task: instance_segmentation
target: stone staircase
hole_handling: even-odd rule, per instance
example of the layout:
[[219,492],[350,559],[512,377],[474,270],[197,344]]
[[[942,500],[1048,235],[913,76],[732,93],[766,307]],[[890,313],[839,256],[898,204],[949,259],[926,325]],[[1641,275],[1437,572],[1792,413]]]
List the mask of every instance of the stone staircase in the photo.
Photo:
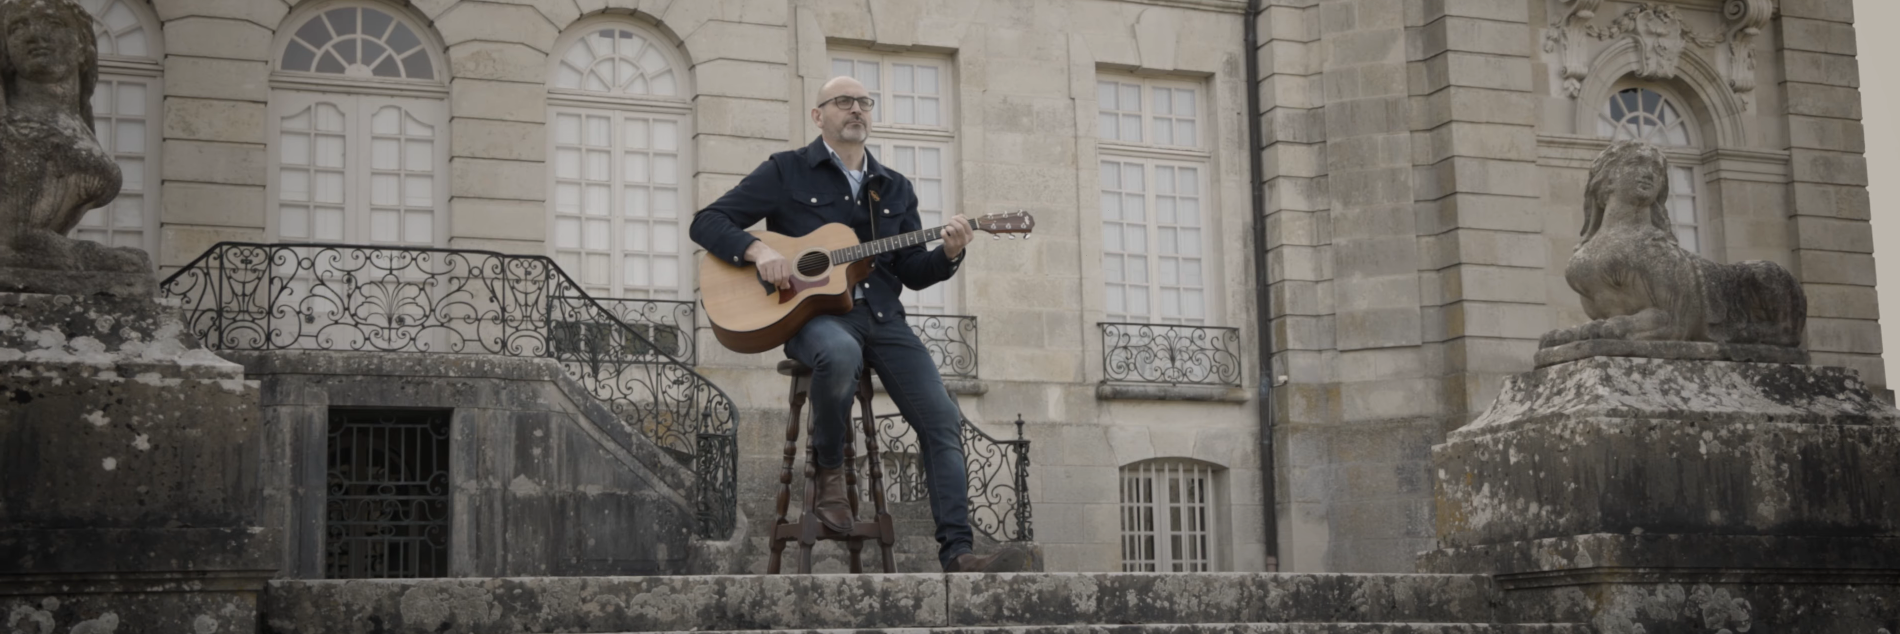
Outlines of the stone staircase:
[[1586,624],[1512,623],[1501,591],[1487,576],[1459,575],[1212,573],[1174,574],[1114,573],[1022,573],[974,575],[914,574],[880,575],[600,577],[315,581],[287,580],[271,582],[261,607],[267,631],[279,634],[453,632],[471,634],[534,632],[621,633],[671,631],[752,631],[1105,632],[1401,634],[1589,634]]

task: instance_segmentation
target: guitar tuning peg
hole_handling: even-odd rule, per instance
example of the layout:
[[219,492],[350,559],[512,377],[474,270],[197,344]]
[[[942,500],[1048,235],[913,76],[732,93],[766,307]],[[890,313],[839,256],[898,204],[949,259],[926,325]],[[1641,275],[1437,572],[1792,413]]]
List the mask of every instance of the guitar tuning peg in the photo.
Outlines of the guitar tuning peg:
[[993,241],[994,240],[998,240],[1002,239],[1002,235],[992,234]]

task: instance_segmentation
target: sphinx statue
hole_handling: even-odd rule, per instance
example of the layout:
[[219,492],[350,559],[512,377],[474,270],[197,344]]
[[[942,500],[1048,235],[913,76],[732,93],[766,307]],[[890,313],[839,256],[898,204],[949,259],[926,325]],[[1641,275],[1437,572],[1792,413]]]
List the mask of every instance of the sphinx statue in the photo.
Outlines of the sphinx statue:
[[70,0],[0,0],[0,290],[48,293],[150,295],[151,260],[142,250],[110,247],[66,237],[88,211],[108,204],[120,192],[121,174],[111,155],[99,143],[93,131],[91,101],[98,77],[97,50],[90,14]]
[[1673,232],[1665,202],[1670,198],[1666,157],[1658,148],[1642,142],[1617,142],[1601,153],[1594,162],[1586,185],[1582,239],[1565,268],[1566,282],[1581,295],[1583,309],[1593,321],[1545,333],[1539,346],[1546,349],[1582,341],[1597,340],[1691,342],[1796,348],[1803,344],[1807,303],[1801,284],[1783,267],[1767,261],[1718,264],[1680,247]]

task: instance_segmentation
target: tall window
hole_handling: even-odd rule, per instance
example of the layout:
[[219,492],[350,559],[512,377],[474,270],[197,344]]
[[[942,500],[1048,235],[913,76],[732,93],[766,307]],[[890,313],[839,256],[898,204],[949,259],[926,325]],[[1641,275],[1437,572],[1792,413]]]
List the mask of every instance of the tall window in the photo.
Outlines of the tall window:
[[1212,465],[1196,461],[1177,459],[1155,459],[1123,467],[1121,471],[1121,520],[1123,572],[1202,572],[1216,569],[1216,552],[1219,538],[1215,503],[1216,471]]
[[1620,90],[1608,100],[1598,118],[1598,135],[1615,141],[1639,140],[1662,147],[1670,159],[1669,180],[1670,197],[1667,205],[1675,234],[1682,247],[1692,252],[1701,252],[1701,218],[1697,202],[1699,185],[1696,175],[1696,148],[1691,139],[1692,126],[1682,115],[1683,111],[1670,97],[1649,88],[1634,87]]
[[1206,274],[1207,236],[1203,230],[1208,157],[1201,127],[1200,86],[1181,82],[1120,78],[1098,80],[1099,177],[1106,318],[1117,321],[1204,324],[1209,313]]
[[318,11],[295,15],[287,38],[281,39],[272,93],[272,231],[282,240],[433,246],[445,242],[445,224],[436,211],[446,204],[445,170],[447,117],[438,52],[420,28],[399,12],[376,4],[330,4]]
[[690,292],[690,267],[683,244],[682,218],[693,207],[682,185],[689,171],[685,150],[690,109],[681,64],[672,46],[644,27],[618,21],[593,23],[564,38],[554,63],[550,88],[551,158],[551,251],[558,263],[591,293],[605,297],[677,299]]
[[86,213],[72,236],[114,246],[135,247],[156,254],[158,235],[159,146],[160,79],[162,70],[156,19],[143,4],[123,0],[82,0],[81,5],[92,14],[99,55],[100,77],[92,98],[94,128],[101,146],[115,158],[123,177],[121,192],[111,204]]
[[[876,159],[912,180],[918,199],[918,210],[923,228],[937,227],[961,211],[955,206],[953,167],[954,134],[950,109],[950,60],[941,58],[844,51],[831,52],[832,76],[850,76],[860,81],[877,103],[871,117],[877,128],[867,146]],[[906,289],[899,296],[909,314],[946,314],[958,311],[954,283],[946,282],[918,291]],[[935,249],[941,241],[926,246]]]

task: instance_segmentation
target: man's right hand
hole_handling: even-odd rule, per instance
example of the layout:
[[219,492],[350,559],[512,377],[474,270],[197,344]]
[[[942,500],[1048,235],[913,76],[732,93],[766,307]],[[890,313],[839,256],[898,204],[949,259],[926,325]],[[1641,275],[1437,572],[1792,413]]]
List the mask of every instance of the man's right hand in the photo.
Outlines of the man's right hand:
[[789,262],[782,255],[762,241],[755,241],[746,249],[745,258],[755,264],[760,277],[767,282],[771,283],[782,289],[789,289],[792,270]]

